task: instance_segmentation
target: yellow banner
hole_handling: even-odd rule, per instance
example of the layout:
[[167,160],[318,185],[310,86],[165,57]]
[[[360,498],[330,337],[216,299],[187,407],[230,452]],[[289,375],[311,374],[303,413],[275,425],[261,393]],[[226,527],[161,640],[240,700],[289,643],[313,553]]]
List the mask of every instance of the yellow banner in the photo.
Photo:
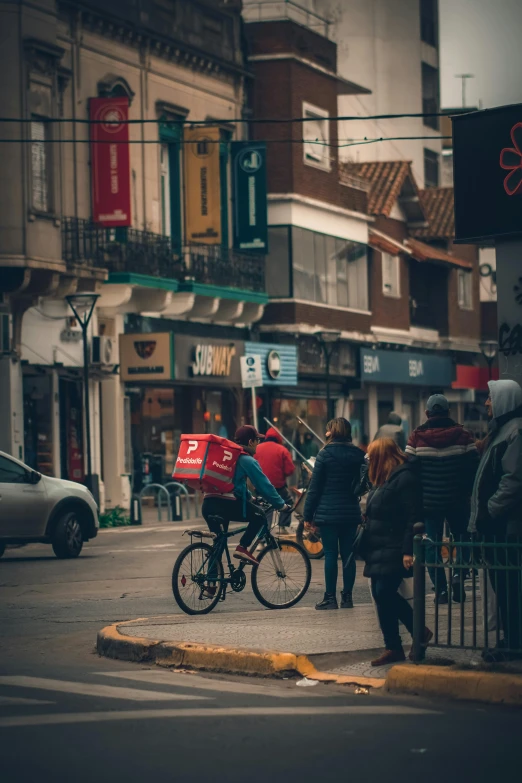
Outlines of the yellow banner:
[[220,151],[220,130],[216,127],[203,127],[184,130],[184,145],[186,202],[185,206],[186,218],[186,238],[189,243],[199,243],[218,244],[222,242],[221,229]]

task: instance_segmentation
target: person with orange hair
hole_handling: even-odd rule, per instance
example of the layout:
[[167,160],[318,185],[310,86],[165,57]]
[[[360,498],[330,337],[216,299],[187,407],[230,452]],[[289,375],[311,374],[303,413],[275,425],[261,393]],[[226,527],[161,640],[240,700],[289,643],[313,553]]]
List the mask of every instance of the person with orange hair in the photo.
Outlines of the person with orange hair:
[[[412,576],[413,554],[413,524],[422,520],[422,495],[415,458],[408,458],[391,438],[382,438],[371,443],[368,450],[368,479],[372,487],[368,497],[366,511],[366,524],[359,552],[365,561],[364,576],[371,578],[371,588],[386,649],[383,654],[371,662],[372,666],[380,666],[404,660],[405,656],[399,631],[399,620],[413,634],[413,613],[411,605],[397,592],[402,580]],[[424,641],[426,646],[433,634],[426,628]]]

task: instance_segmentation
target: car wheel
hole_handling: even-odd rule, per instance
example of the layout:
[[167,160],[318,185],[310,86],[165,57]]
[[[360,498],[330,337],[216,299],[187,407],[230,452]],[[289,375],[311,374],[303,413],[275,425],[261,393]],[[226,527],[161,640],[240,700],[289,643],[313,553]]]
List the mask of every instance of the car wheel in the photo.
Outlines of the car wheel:
[[76,558],[80,554],[83,544],[83,535],[81,526],[76,512],[67,512],[61,516],[56,525],[54,531],[52,538],[52,545],[54,553],[58,558],[63,559]]
[[2,557],[5,552],[6,548],[6,543],[0,541],[0,558]]

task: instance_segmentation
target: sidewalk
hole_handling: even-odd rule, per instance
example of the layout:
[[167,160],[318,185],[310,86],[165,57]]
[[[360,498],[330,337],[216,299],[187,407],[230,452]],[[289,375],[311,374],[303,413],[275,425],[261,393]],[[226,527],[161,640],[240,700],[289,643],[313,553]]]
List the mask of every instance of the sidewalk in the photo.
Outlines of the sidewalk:
[[123,622],[99,631],[97,652],[108,657],[145,662],[152,661],[164,666],[188,666],[205,669],[266,676],[293,676],[297,674],[322,681],[376,688],[386,686],[390,689],[449,695],[453,697],[522,704],[522,676],[507,670],[500,674],[482,670],[479,652],[430,648],[423,666],[412,666],[409,662],[391,667],[372,668],[369,663],[382,648],[382,637],[371,605],[362,605],[350,610],[318,612],[308,607],[277,611],[258,611],[223,613],[194,617],[179,614]]

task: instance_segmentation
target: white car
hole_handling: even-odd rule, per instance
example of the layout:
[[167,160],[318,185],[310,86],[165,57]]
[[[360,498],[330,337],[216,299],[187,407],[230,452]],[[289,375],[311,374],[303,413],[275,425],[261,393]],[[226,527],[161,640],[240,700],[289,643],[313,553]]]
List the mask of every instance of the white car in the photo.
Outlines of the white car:
[[90,491],[84,486],[76,482],[44,476],[8,454],[0,451],[0,558],[9,544],[22,544],[39,542],[50,543],[57,558],[75,558],[80,554],[84,542],[97,536],[99,525],[97,505]]

